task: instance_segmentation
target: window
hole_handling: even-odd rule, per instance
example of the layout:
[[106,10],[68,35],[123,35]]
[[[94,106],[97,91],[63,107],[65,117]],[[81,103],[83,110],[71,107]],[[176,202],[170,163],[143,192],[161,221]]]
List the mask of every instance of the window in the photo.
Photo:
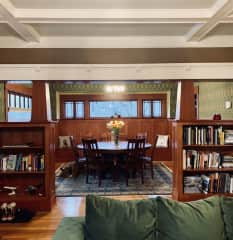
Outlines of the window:
[[60,110],[60,115],[62,119],[92,119],[109,118],[115,115],[119,115],[123,118],[165,118],[167,115],[166,111],[167,95],[166,93],[157,94],[118,94],[120,95],[106,94],[101,95],[99,94],[76,94],[78,95],[65,94],[60,96],[61,107]]
[[121,116],[122,117],[137,117],[137,101],[133,100],[126,101],[120,100],[122,101],[90,101],[90,118],[108,118],[115,115],[116,114]]
[[29,121],[31,120],[31,116],[32,100],[31,96],[28,96],[20,94],[13,92],[8,91],[8,122],[24,122]]
[[144,100],[143,103],[143,117],[162,117],[162,101],[160,100]]
[[66,119],[75,119],[84,118],[84,102],[82,101],[65,101],[64,104],[64,111],[65,115],[64,113]]

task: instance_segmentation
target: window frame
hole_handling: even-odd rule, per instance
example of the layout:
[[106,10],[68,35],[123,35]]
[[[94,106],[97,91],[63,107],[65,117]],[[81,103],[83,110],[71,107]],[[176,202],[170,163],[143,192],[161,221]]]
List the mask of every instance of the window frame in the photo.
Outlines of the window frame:
[[[133,119],[142,118],[146,119],[153,118],[167,118],[167,93],[158,93],[132,94],[128,94],[123,94],[70,94],[61,94],[60,97],[60,119],[65,120],[77,120],[90,119],[94,120],[101,119],[110,119],[106,117],[98,117],[96,118],[90,117],[90,102],[93,101],[128,101],[132,100],[133,101],[137,101],[137,117],[123,117],[121,118],[128,119]],[[65,118],[65,102],[77,102],[79,101],[84,102],[84,118]],[[143,100],[151,100],[149,101],[157,100],[161,101],[161,117],[143,117]]]
[[[85,117],[85,102],[82,100],[80,100],[74,99],[73,98],[69,100],[64,100],[61,105],[62,105],[61,112],[63,117],[62,118],[62,119],[71,120],[75,120],[84,119]],[[69,102],[73,104],[73,117],[69,118],[65,117],[66,112],[65,109],[66,102]],[[79,102],[83,103],[84,112],[83,117],[77,117],[77,110],[76,112],[77,106],[76,108],[77,104],[75,103]]]
[[[165,102],[164,98],[160,98],[162,99],[143,99],[142,104],[142,112],[143,118],[164,118],[166,114],[166,100]],[[161,104],[161,116],[154,116],[154,103],[155,101],[159,101]],[[150,109],[151,115],[149,116],[144,116],[144,102],[149,102],[150,104]]]
[[[4,95],[5,101],[5,121],[8,122],[8,112],[10,111],[21,112],[31,112],[32,110],[32,90],[31,86],[26,86],[19,84],[10,83],[6,83],[5,86],[5,92],[4,90],[5,97]],[[16,99],[15,95],[19,95],[19,99],[20,103],[19,108],[15,108],[16,104],[14,104],[14,107],[12,107],[8,104],[10,103],[8,96],[8,95],[13,94],[14,96],[14,101],[15,103]],[[31,103],[26,109],[25,105],[25,97],[29,97],[27,98],[30,99]],[[24,101],[24,108],[21,108],[21,98],[22,100],[21,96],[23,97]]]

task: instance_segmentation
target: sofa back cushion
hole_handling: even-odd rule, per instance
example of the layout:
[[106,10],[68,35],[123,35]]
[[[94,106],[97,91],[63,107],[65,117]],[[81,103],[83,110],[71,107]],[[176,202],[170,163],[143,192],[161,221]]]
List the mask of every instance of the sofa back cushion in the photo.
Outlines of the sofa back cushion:
[[186,203],[179,202],[172,200],[158,197],[157,201],[158,207],[158,240],[175,240],[179,239],[186,240],[203,240],[207,239],[216,240],[225,240],[224,227],[224,223],[221,214],[220,199],[217,197],[212,197],[202,200],[195,201]]
[[225,229],[227,237],[228,240],[233,240],[233,198],[231,197],[222,197],[221,199],[221,203],[223,215],[223,217],[225,225]]
[[86,230],[85,235],[87,240],[155,240],[155,227],[157,219],[156,214],[156,203],[150,199],[142,200],[122,201],[116,200],[95,196],[87,196],[86,201]]

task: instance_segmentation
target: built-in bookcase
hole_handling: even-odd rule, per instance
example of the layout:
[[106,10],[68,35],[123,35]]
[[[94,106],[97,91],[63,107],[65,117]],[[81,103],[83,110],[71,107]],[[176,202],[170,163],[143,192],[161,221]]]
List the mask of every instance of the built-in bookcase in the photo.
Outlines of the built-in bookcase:
[[[17,206],[35,210],[50,210],[55,199],[54,153],[55,124],[51,123],[43,123],[39,124],[31,123],[0,123],[0,200],[0,204],[4,202],[10,203],[11,202],[16,202]],[[16,188],[14,191],[8,188]]]
[[221,194],[233,196],[233,121],[215,121],[199,120],[201,121],[187,122],[175,121],[172,125],[172,137],[173,141],[172,146],[174,166],[174,172],[173,179],[174,183],[173,192],[173,197],[178,200],[185,201],[193,200],[207,197],[216,194]]

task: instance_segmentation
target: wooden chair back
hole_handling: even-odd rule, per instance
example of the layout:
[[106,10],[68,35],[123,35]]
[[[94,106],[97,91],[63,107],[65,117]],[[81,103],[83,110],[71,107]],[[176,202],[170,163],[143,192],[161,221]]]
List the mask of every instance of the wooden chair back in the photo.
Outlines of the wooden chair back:
[[83,148],[85,156],[87,159],[88,163],[93,163],[97,162],[100,156],[100,154],[98,148],[97,140],[95,139],[82,139]]

